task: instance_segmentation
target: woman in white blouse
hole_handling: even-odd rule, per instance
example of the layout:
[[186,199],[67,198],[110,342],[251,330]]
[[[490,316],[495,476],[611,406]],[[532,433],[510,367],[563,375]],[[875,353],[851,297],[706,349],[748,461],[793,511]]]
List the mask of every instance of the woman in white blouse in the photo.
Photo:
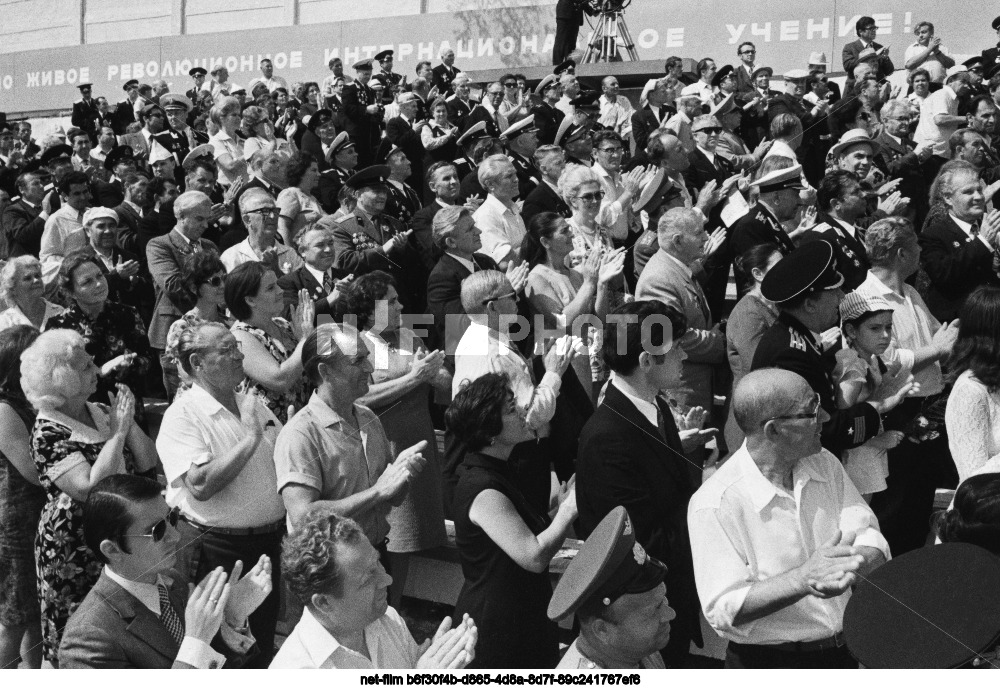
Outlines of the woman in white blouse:
[[439,98],[432,103],[430,108],[431,120],[421,128],[420,133],[422,143],[427,153],[427,165],[439,161],[451,161],[458,157],[456,141],[460,129],[449,122],[447,104],[443,98]]
[[16,325],[30,325],[39,330],[44,330],[49,319],[63,312],[63,308],[42,298],[44,290],[40,262],[33,256],[26,255],[13,258],[0,269],[0,303],[10,306],[0,314],[0,330]]
[[237,131],[242,119],[240,102],[234,97],[225,97],[214,106],[210,112],[210,119],[220,129],[210,138],[209,143],[213,148],[218,170],[218,183],[227,188],[238,178],[247,174],[247,163],[244,157],[243,144]]
[[1000,471],[1000,287],[982,286],[969,295],[960,314],[959,334],[949,364],[952,375],[957,375],[947,403],[945,418],[951,453],[961,481],[975,474]]
[[326,215],[319,202],[312,193],[319,180],[319,167],[317,162],[311,155],[304,153],[297,153],[288,158],[285,168],[285,181],[288,186],[279,193],[276,203],[280,213],[278,223],[278,231],[286,245],[293,246],[293,239],[303,227],[318,220]]

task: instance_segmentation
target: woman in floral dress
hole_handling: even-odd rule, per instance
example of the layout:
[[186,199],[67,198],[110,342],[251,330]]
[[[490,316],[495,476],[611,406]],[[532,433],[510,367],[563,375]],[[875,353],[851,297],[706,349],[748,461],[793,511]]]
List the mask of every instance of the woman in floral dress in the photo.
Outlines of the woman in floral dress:
[[82,528],[83,505],[92,487],[106,476],[121,473],[139,473],[155,477],[158,458],[154,444],[133,421],[135,399],[126,386],[120,384],[110,407],[87,401],[97,390],[98,368],[86,350],[83,338],[75,331],[60,329],[43,332],[21,357],[21,380],[25,397],[38,410],[31,436],[30,452],[47,498],[36,533],[35,554],[39,601],[41,605],[43,657],[58,667],[58,648],[63,628],[101,574],[102,564],[86,545]]

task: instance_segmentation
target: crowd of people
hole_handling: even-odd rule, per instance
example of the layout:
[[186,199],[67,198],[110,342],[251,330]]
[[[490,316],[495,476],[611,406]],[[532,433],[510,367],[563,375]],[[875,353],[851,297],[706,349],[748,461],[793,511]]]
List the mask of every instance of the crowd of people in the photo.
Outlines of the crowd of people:
[[[0,667],[77,667],[576,668],[691,667],[706,624],[727,642],[726,667],[789,668],[858,667],[845,619],[865,629],[872,616],[849,614],[853,591],[889,560],[941,541],[970,543],[1000,555],[1000,206],[1000,60],[995,46],[958,65],[925,20],[903,58],[908,92],[885,81],[896,69],[869,16],[843,51],[844,90],[826,76],[830,61],[820,52],[782,75],[782,91],[752,42],[739,44],[733,65],[671,57],[633,105],[612,75],[593,85],[576,76],[574,53],[536,84],[517,73],[476,85],[448,50],[409,76],[393,72],[393,50],[346,66],[334,57],[322,82],[286,83],[266,58],[246,88],[232,83],[224,66],[191,69],[191,90],[128,81],[116,106],[82,83],[69,130],[34,141],[28,122],[9,123],[0,137]],[[419,645],[399,612],[414,556],[448,547],[450,519],[464,579],[452,616]],[[549,567],[569,536],[585,540],[553,591]],[[953,506],[933,521],[936,490],[958,488]],[[970,646],[957,663],[980,661],[990,648]],[[579,635],[559,657],[571,618]],[[275,643],[280,621],[293,631]]]

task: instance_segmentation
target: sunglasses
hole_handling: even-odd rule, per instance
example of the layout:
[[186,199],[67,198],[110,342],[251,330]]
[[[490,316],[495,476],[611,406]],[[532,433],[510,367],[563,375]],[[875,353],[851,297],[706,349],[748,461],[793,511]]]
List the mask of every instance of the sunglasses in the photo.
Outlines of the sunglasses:
[[515,82],[508,82],[510,83],[505,83],[502,85],[506,88],[513,88],[517,87],[517,83]]
[[582,194],[577,197],[582,200],[590,202],[598,202],[602,200],[605,196],[605,192],[602,191],[592,192],[593,193]]
[[139,537],[151,538],[154,543],[158,543],[162,541],[166,534],[168,524],[172,527],[176,527],[179,519],[179,508],[175,507],[169,510],[165,518],[155,523],[150,529],[148,533],[130,534]]

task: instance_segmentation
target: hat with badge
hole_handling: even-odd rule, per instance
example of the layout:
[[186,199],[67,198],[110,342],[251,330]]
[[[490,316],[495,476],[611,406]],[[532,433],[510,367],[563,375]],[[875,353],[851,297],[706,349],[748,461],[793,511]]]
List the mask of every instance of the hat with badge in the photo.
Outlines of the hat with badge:
[[128,91],[132,89],[138,88],[139,84],[138,80],[132,79],[125,82],[122,87],[124,91]]
[[305,123],[308,130],[314,133],[319,126],[332,120],[334,114],[329,109],[321,108],[310,116],[308,122]]
[[962,64],[969,70],[975,69],[976,67],[983,68],[984,62],[981,55],[976,55],[964,61]]
[[867,130],[862,128],[857,128],[849,130],[843,134],[838,142],[830,149],[830,155],[835,159],[848,149],[857,145],[865,145],[869,147],[871,155],[874,156],[881,148],[877,141],[873,140]]
[[838,288],[843,284],[844,278],[836,269],[836,261],[831,244],[824,240],[807,241],[785,256],[768,271],[761,285],[761,293],[764,298],[779,305],[808,294]]
[[728,94],[710,109],[709,114],[716,117],[720,117],[735,109],[735,94]]
[[894,310],[887,300],[880,295],[869,295],[855,291],[846,294],[839,307],[841,319],[844,323],[856,320],[862,316],[869,313],[891,312]]
[[346,181],[347,186],[351,187],[357,190],[372,187],[385,186],[389,184],[390,167],[383,165],[373,165],[365,168],[357,172]]
[[572,117],[565,117],[560,124],[557,130],[554,140],[554,145],[564,145],[582,139],[590,130],[588,124],[575,124]]
[[214,160],[214,149],[211,144],[201,144],[192,149],[184,158],[181,164],[186,167],[192,162],[200,158],[206,158],[210,160]]
[[984,80],[988,82],[997,74],[1000,73],[1000,58],[998,58],[998,62],[988,67],[984,73]]
[[869,574],[854,588],[843,615],[843,633],[848,650],[865,668],[882,669],[924,668],[933,669],[968,667],[976,665],[999,667],[996,652],[1000,639],[1000,596],[994,587],[983,583],[1000,581],[1000,558],[984,548],[967,543],[950,542],[916,549],[894,558]]
[[192,110],[193,104],[185,95],[176,93],[168,93],[160,96],[160,105],[165,109],[178,108],[182,108],[188,111]]
[[706,114],[695,117],[691,125],[690,131],[693,133],[706,130],[711,130],[713,129],[721,131],[723,127],[717,117],[711,114]]
[[201,76],[203,77],[207,75],[207,71],[204,67],[196,66],[189,70],[188,74],[192,77]]
[[657,209],[666,197],[667,192],[673,188],[673,182],[662,167],[659,167],[651,178],[642,189],[637,199],[633,200],[632,207],[633,212],[638,213],[642,211],[649,213]]
[[403,153],[403,149],[397,145],[393,145],[388,147],[383,147],[384,155],[383,155],[381,150],[377,157],[377,162],[380,164],[387,164],[390,158],[397,153]]
[[572,73],[571,70],[575,71],[576,63],[573,59],[568,59],[555,66],[553,71],[555,75],[560,76],[564,73]]
[[337,154],[340,151],[350,146],[354,146],[354,144],[351,140],[349,134],[346,132],[342,132],[336,136],[331,143],[328,156],[331,158]]
[[589,110],[599,110],[598,100],[600,97],[600,93],[593,90],[582,91],[574,98],[570,100],[570,104],[578,109]]
[[359,60],[352,65],[353,69],[358,70],[369,70],[369,71],[373,69],[373,60],[370,58]]
[[108,207],[96,206],[87,209],[84,213],[82,220],[82,225],[86,226],[97,219],[108,218],[114,220],[116,224],[120,220],[116,211]]
[[534,117],[529,115],[513,123],[501,133],[501,138],[509,141],[523,134],[531,132],[537,132],[538,128],[535,126]]
[[558,77],[554,74],[549,74],[542,79],[534,89],[533,93],[537,95],[543,94],[547,89],[558,85]]
[[109,171],[113,171],[118,164],[124,160],[131,160],[134,156],[134,152],[131,146],[125,145],[120,145],[112,148],[110,152],[106,155],[104,163],[104,168]]
[[714,87],[719,87],[726,78],[734,74],[734,69],[732,65],[725,65],[719,69],[718,69],[710,84]]
[[42,165],[48,165],[55,160],[62,158],[70,159],[73,154],[73,150],[69,145],[63,144],[49,147],[42,152],[39,159]]
[[456,141],[456,145],[462,145],[466,142],[472,143],[474,141],[485,136],[486,125],[486,121],[479,121],[464,132]]
[[797,163],[790,167],[772,171],[760,177],[750,184],[757,187],[760,193],[765,193],[784,190],[785,189],[795,189],[800,190],[805,188],[801,180],[802,170],[802,166]]
[[388,49],[380,52],[375,55],[373,59],[379,62],[385,61],[384,60],[389,57],[393,57],[395,51]]
[[90,82],[85,82],[77,85],[77,88],[82,91],[82,90],[87,89],[92,89],[94,83]]
[[618,506],[611,510],[592,532],[568,566],[553,593],[547,612],[549,619],[556,621],[566,619],[588,602],[597,601],[607,607],[623,595],[644,593],[658,587],[663,581],[668,570],[665,565],[649,555],[636,540],[633,526],[625,507]]
[[751,80],[756,80],[759,75],[766,73],[768,77],[773,77],[773,68],[769,67],[762,66],[757,68],[752,72],[751,76]]
[[146,117],[151,113],[158,110],[163,112],[163,108],[159,104],[155,102],[151,102],[143,106],[139,112],[141,119],[145,120]]

